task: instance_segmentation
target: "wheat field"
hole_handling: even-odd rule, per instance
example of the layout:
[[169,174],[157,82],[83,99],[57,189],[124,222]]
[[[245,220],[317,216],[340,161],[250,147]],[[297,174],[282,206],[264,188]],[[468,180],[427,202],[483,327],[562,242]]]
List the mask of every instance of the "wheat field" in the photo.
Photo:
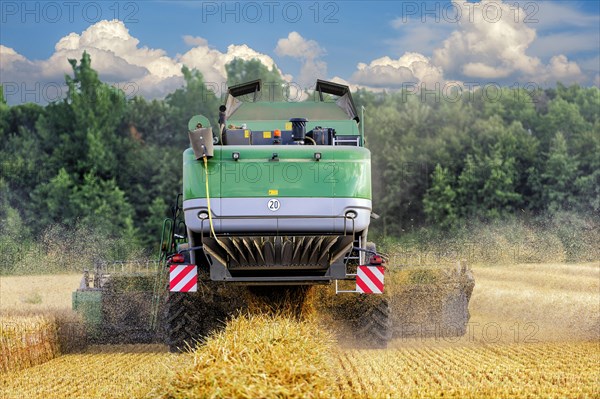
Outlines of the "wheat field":
[[89,399],[96,398],[143,398],[147,396],[157,381],[168,378],[176,364],[180,365],[184,357],[169,354],[166,348],[161,345],[108,345],[106,346],[91,346],[83,353],[64,355],[37,366],[18,372],[0,374],[0,398],[32,398],[62,399],[73,398]]
[[[274,316],[241,315],[230,322],[226,328],[190,353],[179,355],[170,354],[163,345],[122,345],[92,346],[82,353],[63,355],[27,369],[0,374],[0,398],[214,398],[243,397],[391,398],[444,397],[467,398],[598,398],[600,382],[600,263],[582,264],[537,264],[474,267],[476,283],[470,307],[472,316],[467,334],[459,338],[400,338],[392,342],[387,350],[354,349],[336,343],[331,334],[310,318],[299,321],[283,314]],[[21,277],[6,277],[4,283]]]
[[[340,349],[296,340],[283,356],[286,347],[298,334],[286,335],[288,339],[276,340],[285,329],[291,326],[288,319],[259,320],[261,328],[253,333],[271,332],[260,346],[252,346],[252,351],[233,346],[223,346],[244,328],[255,324],[258,320],[238,319],[234,328],[190,354],[170,355],[162,345],[93,346],[84,353],[66,355],[20,372],[0,374],[1,398],[90,398],[201,398],[210,397],[233,398],[288,397],[343,398],[416,398],[420,397],[493,398],[503,397],[518,398],[594,398],[600,395],[598,388],[600,351],[598,342],[512,344],[433,347],[428,346],[375,350]],[[238,345],[249,344],[249,334],[246,329],[246,334],[238,341]],[[298,347],[304,345],[306,349],[299,352]],[[232,349],[241,349],[233,353],[228,352]]]
[[600,395],[599,383],[600,349],[598,342],[573,343],[499,344],[495,345],[406,348],[372,351],[350,350],[340,353],[336,359],[339,383],[339,397],[354,398],[416,398],[420,397],[483,398],[528,398],[532,397],[549,398],[594,398]]
[[43,363],[53,358],[59,354],[59,340],[56,325],[53,319],[49,317],[41,315],[35,316],[8,316],[0,318],[0,372],[4,372],[23,369],[35,365]]
[[71,309],[71,296],[73,291],[78,287],[82,277],[82,274],[59,274],[55,275],[8,276],[0,276],[0,311],[7,311],[16,309],[20,311],[35,311],[50,308],[67,309]]

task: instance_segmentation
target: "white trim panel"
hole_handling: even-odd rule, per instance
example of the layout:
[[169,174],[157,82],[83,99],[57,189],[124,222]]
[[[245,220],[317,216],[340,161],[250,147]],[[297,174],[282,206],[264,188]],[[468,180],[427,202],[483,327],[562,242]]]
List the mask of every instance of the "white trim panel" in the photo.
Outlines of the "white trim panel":
[[[274,196],[258,198],[220,198],[210,199],[215,231],[219,233],[344,233],[344,225],[347,232],[364,230],[369,226],[372,206],[371,200],[354,198],[316,198],[278,197]],[[183,202],[183,206],[186,225],[192,231],[197,232],[210,230],[208,218],[203,221],[197,216],[201,211],[207,212],[207,199],[191,199]],[[349,211],[355,211],[357,216],[354,220],[354,227],[351,220],[347,219],[345,223],[343,216]],[[269,200],[279,200],[279,206],[277,210],[273,211],[269,209]],[[219,219],[222,215],[228,219]]]

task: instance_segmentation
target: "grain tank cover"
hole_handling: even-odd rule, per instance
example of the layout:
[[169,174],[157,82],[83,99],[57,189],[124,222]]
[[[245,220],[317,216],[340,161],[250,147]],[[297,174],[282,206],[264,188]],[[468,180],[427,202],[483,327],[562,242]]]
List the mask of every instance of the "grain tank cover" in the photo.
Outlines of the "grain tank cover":
[[261,89],[261,80],[260,79],[229,87],[228,92],[230,96],[237,97],[244,95],[254,93],[254,100],[256,100],[256,95]]
[[350,119],[354,119],[358,124],[359,118],[348,86],[318,79],[317,81],[315,90],[319,93],[319,97],[320,101],[323,101],[323,93],[335,95],[339,97],[336,104],[346,112]]
[[225,120],[229,119],[232,114],[239,108],[242,106],[243,102],[237,98],[248,94],[253,94],[253,102],[257,100],[258,93],[261,89],[261,80],[259,79],[253,81],[229,87],[228,92],[226,103]]

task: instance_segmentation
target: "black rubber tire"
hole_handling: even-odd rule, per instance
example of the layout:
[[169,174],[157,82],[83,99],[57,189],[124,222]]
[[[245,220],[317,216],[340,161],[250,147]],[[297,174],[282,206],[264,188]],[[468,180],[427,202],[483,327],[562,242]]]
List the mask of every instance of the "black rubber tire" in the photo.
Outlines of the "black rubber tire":
[[367,306],[365,306],[361,317],[355,320],[354,327],[354,337],[358,346],[368,348],[380,348],[385,349],[392,336],[392,322],[390,308],[387,298],[383,297],[377,300],[370,300]]
[[161,329],[164,342],[169,346],[170,351],[175,353],[193,349],[199,343],[204,342],[207,337],[224,327],[229,318],[243,310],[247,307],[246,288],[242,286],[236,286],[220,282],[210,281],[206,273],[199,272],[198,291],[194,293],[167,292],[164,308]]
[[188,294],[174,293],[169,293],[166,305],[166,319],[164,324],[165,332],[165,343],[168,345],[171,352],[177,352],[184,348],[191,335],[189,331],[195,327],[195,319],[190,320],[189,299],[185,299]]
[[449,275],[443,280],[435,282],[419,284],[414,284],[398,287],[396,292],[392,299],[394,326],[394,337],[419,338],[434,337],[438,338],[463,336],[467,332],[470,315],[468,306],[475,283],[471,271],[465,268],[464,270],[457,270],[454,275]]
[[[359,345],[368,348],[386,348],[388,343],[392,338],[393,332],[390,305],[387,297],[375,295],[373,296],[369,295],[364,297],[365,301],[361,308],[361,312],[362,316],[355,321],[354,337]],[[365,244],[365,250],[376,252],[376,244],[367,240]],[[373,253],[367,252],[365,255],[365,263],[368,263]]]
[[168,293],[165,312],[164,330],[165,342],[169,347],[169,351],[177,353],[187,350],[188,348],[193,349],[198,343],[202,341],[213,332],[223,327],[228,315],[220,307],[213,304],[206,295],[199,292],[193,293]]

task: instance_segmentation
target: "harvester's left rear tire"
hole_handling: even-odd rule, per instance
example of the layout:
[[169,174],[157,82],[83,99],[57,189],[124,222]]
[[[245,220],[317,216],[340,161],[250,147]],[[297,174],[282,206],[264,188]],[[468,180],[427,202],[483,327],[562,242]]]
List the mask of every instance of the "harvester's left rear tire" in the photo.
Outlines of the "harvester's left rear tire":
[[[185,297],[190,294],[178,293],[169,293],[167,304],[167,312],[165,326],[165,340],[171,352],[179,352],[185,348],[192,335],[189,331],[194,331],[199,326],[193,314],[190,314],[190,299]],[[195,343],[189,342],[190,346]]]
[[199,273],[198,292],[168,292],[165,307],[163,323],[163,332],[164,340],[171,352],[181,352],[195,347],[198,343],[202,343],[207,337],[224,327],[228,319],[246,306],[245,286],[233,286],[220,282],[210,281],[207,275]]
[[223,325],[227,317],[218,307],[211,304],[203,294],[199,292],[193,293],[184,293],[177,292],[173,293],[169,293],[166,306],[165,335],[165,340],[171,352],[182,352],[189,348],[193,349],[198,342],[202,342],[206,337]]

